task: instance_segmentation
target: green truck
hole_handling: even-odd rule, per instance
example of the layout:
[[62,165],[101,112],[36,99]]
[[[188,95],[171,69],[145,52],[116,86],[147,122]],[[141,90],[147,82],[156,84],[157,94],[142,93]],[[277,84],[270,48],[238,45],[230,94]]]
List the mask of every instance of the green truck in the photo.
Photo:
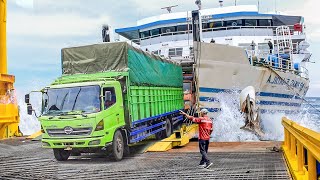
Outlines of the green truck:
[[[115,160],[121,160],[128,149],[128,145],[136,143],[154,135],[159,139],[170,136],[174,128],[179,126],[184,118],[178,112],[184,108],[183,95],[183,82],[182,69],[180,65],[142,51],[124,42],[106,43],[62,49],[62,75],[49,86],[42,89],[42,113],[38,118],[41,123],[42,137],[42,147],[47,148],[52,148],[56,159],[61,162],[67,160],[71,154],[79,154],[83,152],[94,152],[106,150],[110,150]],[[32,114],[33,110],[30,101],[30,94],[26,94],[25,101],[28,106],[28,114]]]

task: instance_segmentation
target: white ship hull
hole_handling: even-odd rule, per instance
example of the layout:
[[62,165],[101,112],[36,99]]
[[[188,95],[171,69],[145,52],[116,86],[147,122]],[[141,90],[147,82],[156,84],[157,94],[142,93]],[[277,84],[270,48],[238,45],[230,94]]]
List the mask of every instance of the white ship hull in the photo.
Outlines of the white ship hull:
[[241,90],[248,86],[252,86],[256,89],[258,103],[261,113],[279,111],[277,112],[293,113],[299,110],[309,86],[309,80],[293,72],[282,70],[276,70],[262,66],[252,66],[249,61],[246,54],[241,48],[223,45],[205,43],[201,43],[196,52],[201,52],[195,55],[200,63],[199,72],[199,96],[200,106],[209,109],[213,116],[216,116],[222,109],[219,97],[224,97],[230,95],[230,97],[240,93]]

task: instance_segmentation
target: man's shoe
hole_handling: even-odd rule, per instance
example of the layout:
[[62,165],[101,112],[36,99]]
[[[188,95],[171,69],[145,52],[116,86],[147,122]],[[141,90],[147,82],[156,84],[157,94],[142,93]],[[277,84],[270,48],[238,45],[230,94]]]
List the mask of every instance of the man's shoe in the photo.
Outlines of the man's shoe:
[[204,168],[208,169],[209,167],[213,165],[213,163],[207,163],[205,167]]
[[203,164],[199,164],[198,167],[200,168],[204,168],[206,165],[204,162]]

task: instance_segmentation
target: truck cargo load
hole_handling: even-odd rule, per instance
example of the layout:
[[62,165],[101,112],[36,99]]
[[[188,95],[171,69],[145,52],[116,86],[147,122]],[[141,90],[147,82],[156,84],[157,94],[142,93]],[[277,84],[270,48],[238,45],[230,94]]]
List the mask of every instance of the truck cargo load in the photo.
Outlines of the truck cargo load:
[[62,49],[62,72],[64,75],[81,74],[90,74],[102,72],[108,72],[112,71],[119,72],[128,71],[131,85],[145,85],[162,86],[181,87],[183,83],[182,68],[176,63],[172,61],[163,59],[159,57],[145,52],[132,46],[125,42],[119,42],[115,43],[106,43],[89,45],[85,46],[66,48]]

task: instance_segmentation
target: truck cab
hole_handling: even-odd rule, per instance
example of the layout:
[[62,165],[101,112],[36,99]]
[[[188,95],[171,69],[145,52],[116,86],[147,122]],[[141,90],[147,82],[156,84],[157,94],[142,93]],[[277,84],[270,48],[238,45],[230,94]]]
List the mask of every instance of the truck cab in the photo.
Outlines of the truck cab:
[[[44,133],[42,137],[43,147],[46,148],[53,148],[55,157],[59,160],[64,160],[69,156],[73,148],[85,148],[106,147],[112,143],[115,132],[125,126],[123,98],[120,82],[116,81],[102,81],[100,82],[87,82],[53,85],[43,89],[43,97],[42,114],[39,118],[41,125],[41,129]],[[122,140],[122,146],[124,141]]]

